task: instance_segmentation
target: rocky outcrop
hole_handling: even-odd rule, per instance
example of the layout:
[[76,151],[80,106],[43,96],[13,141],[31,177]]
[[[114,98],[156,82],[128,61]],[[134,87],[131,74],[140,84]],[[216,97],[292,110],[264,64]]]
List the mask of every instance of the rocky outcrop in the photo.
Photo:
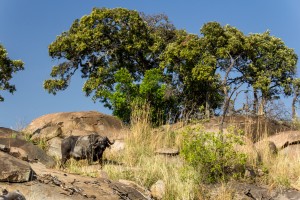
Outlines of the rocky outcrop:
[[32,179],[33,172],[31,169],[30,165],[26,162],[16,158],[8,154],[1,151],[0,152],[0,181],[11,182],[26,182]]
[[161,155],[174,156],[179,155],[179,149],[177,148],[163,148],[156,150],[155,153]]
[[49,114],[40,117],[32,121],[23,131],[31,135],[31,138],[36,139],[45,138],[48,140],[57,136],[64,137],[71,135],[85,135],[94,132],[105,135],[109,137],[118,135],[123,127],[122,122],[115,117],[94,111],[88,111],[84,112],[65,112]]
[[8,128],[2,127],[0,127],[0,138],[13,138],[24,139],[24,136],[19,132]]
[[[47,155],[43,150],[31,143],[21,139],[15,138],[0,138],[0,144],[5,145],[5,146],[10,148],[15,149],[14,154],[20,154],[20,157],[26,157],[26,153],[29,161],[38,161],[49,167],[51,167],[55,165],[56,164],[53,158]],[[19,148],[19,152],[18,150]]]
[[149,199],[146,195],[139,191],[133,186],[119,182],[111,181],[105,178],[94,178],[82,176],[74,174],[69,174],[65,172],[47,168],[40,163],[30,163],[31,167],[36,173],[36,179],[32,181],[25,184],[17,183],[6,184],[0,182],[0,188],[5,188],[10,191],[18,190],[28,199],[36,199],[51,200],[55,199],[72,200],[92,199],[99,200],[118,200],[122,199],[131,200],[145,200]]
[[300,155],[298,152],[299,152],[300,146],[300,131],[288,131],[286,132],[281,132],[275,135],[266,138],[256,143],[255,142],[255,146],[258,151],[258,152],[265,153],[277,154],[282,154],[286,157],[290,158],[291,159],[295,158]]
[[5,188],[2,192],[2,195],[0,195],[0,200],[26,200],[26,199],[22,193],[18,190],[12,191],[14,192],[8,192]]
[[268,141],[272,141],[277,147],[277,148],[281,149],[286,147],[290,145],[300,144],[300,131],[288,131],[286,132],[281,132],[273,136],[267,138]]
[[89,111],[85,112],[67,112],[48,114],[38,118],[32,121],[23,131],[30,136],[30,139],[37,142],[43,140],[41,141],[46,141],[48,146],[47,150],[47,154],[61,159],[61,148],[60,146],[62,138],[72,135],[82,136],[89,135],[93,133],[97,133],[104,136],[107,136],[111,139],[123,139],[122,129],[124,130],[123,124],[120,120],[115,117],[94,111]]

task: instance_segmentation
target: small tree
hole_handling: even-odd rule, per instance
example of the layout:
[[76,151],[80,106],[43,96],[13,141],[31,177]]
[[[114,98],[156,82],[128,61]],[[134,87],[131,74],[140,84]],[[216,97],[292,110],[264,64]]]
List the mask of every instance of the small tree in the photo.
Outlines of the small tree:
[[[0,44],[0,91],[5,90],[6,90],[11,93],[15,92],[17,90],[16,89],[15,85],[14,85],[9,82],[12,77],[13,77],[13,73],[17,73],[16,72],[24,69],[23,65],[25,64],[20,60],[11,60],[8,56],[6,49]],[[0,101],[4,101],[3,95],[2,97],[0,94]]]
[[[281,94],[288,95],[292,94],[291,88],[292,82],[296,72],[297,56],[293,49],[287,47],[281,39],[270,35],[269,30],[261,34],[251,34],[247,37],[246,48],[248,59],[249,64],[243,70],[245,81],[246,82],[253,87],[254,105],[254,110],[256,114],[263,115],[265,110],[265,106],[268,101]],[[259,97],[261,101],[259,106]]]
[[293,88],[293,92],[292,107],[292,118],[295,119],[297,118],[296,111],[296,105],[297,101],[299,104],[300,90],[300,80],[299,78],[295,78],[293,81],[293,85],[292,83]]

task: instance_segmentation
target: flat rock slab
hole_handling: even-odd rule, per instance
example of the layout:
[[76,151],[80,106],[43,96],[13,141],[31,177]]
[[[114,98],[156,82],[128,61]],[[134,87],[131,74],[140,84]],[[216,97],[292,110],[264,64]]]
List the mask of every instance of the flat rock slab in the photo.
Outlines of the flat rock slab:
[[0,181],[5,182],[26,182],[32,179],[33,172],[30,166],[27,162],[23,161],[3,152],[0,151]]
[[60,199],[67,200],[77,200],[88,199],[103,200],[118,200],[122,199],[131,200],[146,200],[147,198],[142,194],[134,188],[124,184],[118,182],[110,181],[109,179],[101,178],[96,178],[86,177],[74,174],[70,174],[60,171],[54,169],[46,168],[43,164],[39,163],[30,163],[31,168],[35,171],[36,175],[36,179],[32,181],[25,183],[12,183],[8,184],[6,183],[0,182],[0,188],[4,188],[10,191],[18,190],[24,195],[26,199],[39,200],[41,199],[46,200]]
[[[276,189],[270,190],[270,189],[266,187],[253,184],[243,183],[232,181],[228,186],[232,189],[234,190],[234,195],[233,199],[236,200],[270,200],[296,200],[300,199],[300,193],[298,190],[292,189],[286,189],[284,190],[280,189]],[[216,191],[216,188],[212,189]]]
[[24,139],[24,136],[19,132],[8,128],[2,127],[0,127],[0,138],[15,138]]
[[156,149],[155,153],[160,155],[164,155],[173,156],[179,155],[179,150],[175,148],[162,148],[157,150]]
[[300,131],[285,131],[287,132],[282,132],[275,135],[269,137],[264,140],[267,140],[275,143],[276,147],[279,149],[285,146],[295,143],[300,143]]
[[11,147],[15,147],[24,150],[24,152],[26,152],[30,161],[38,161],[49,167],[53,167],[56,164],[53,158],[47,155],[43,150],[31,143],[21,139],[17,138],[0,138],[0,144]]

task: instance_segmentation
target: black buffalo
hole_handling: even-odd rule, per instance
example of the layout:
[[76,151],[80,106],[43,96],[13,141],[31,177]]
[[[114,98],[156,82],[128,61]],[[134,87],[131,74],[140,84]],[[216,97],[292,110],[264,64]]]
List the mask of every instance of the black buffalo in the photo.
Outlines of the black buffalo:
[[94,161],[98,160],[102,167],[102,157],[104,152],[107,147],[111,147],[109,146],[115,143],[111,141],[105,136],[101,136],[97,134],[90,134],[92,135],[80,136],[70,136],[62,140],[61,147],[62,160],[61,161],[61,166],[65,166],[64,165],[68,159],[73,158],[77,160],[83,159],[87,159],[89,164],[91,164],[93,160]]

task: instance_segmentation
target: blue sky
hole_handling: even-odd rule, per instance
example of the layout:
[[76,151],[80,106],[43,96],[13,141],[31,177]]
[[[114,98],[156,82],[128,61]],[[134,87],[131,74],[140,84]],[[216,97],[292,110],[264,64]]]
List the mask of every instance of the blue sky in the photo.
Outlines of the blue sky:
[[[55,40],[56,36],[67,30],[74,20],[90,13],[93,7],[106,7],[110,8],[121,7],[132,9],[150,14],[165,13],[178,29],[185,29],[189,32],[197,34],[204,23],[211,21],[219,21],[222,25],[229,24],[236,27],[245,33],[261,33],[270,29],[271,34],[282,39],[288,47],[295,49],[296,53],[300,56],[300,0],[254,0],[250,1],[234,0],[211,0],[207,1],[195,0],[144,0],[140,1],[134,0],[56,0],[47,1],[35,0],[0,0],[0,43],[5,46],[11,59],[22,59],[25,63],[25,70],[15,74],[11,82],[16,85],[17,91],[12,95],[4,91],[0,91],[5,98],[4,102],[0,103],[0,126],[16,129],[29,123],[34,119],[43,115],[56,112],[96,110],[110,115],[111,111],[105,108],[99,102],[94,102],[82,92],[83,81],[77,75],[72,79],[70,87],[54,96],[46,92],[42,87],[44,79],[48,79],[52,66],[56,64],[48,55],[48,45]],[[290,100],[286,99],[287,105]]]

